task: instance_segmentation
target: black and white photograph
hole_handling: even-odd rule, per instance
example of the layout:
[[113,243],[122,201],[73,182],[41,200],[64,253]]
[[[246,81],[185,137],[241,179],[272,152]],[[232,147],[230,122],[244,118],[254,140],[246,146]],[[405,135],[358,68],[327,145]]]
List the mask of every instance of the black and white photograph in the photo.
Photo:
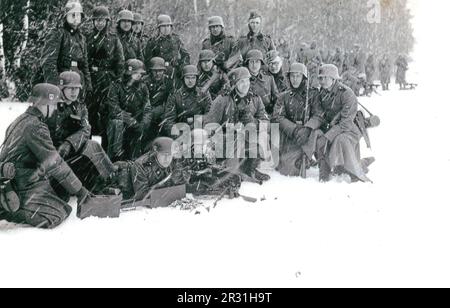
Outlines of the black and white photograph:
[[[167,288],[257,288],[423,288],[450,287],[450,199],[447,191],[450,172],[450,149],[447,92],[450,68],[444,53],[449,50],[445,30],[450,28],[448,1],[391,0],[0,0],[0,265],[0,287]],[[193,293],[167,299],[168,304],[258,303],[268,304],[277,300],[275,293],[197,295]]]

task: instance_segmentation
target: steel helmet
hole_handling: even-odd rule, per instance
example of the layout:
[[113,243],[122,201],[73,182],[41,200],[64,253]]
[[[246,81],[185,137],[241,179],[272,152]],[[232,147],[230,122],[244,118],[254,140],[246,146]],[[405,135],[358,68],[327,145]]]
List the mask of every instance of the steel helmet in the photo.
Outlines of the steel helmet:
[[166,26],[168,25],[173,26],[173,23],[171,17],[167,15],[159,15],[157,19],[157,24],[158,28],[162,26]]
[[190,76],[197,76],[199,75],[197,66],[191,65],[186,65],[183,69],[183,77]]
[[93,13],[93,19],[104,19],[111,20],[109,9],[105,6],[98,6],[94,8]]
[[56,105],[60,103],[64,102],[61,97],[61,93],[60,89],[56,86],[51,84],[46,83],[42,83],[34,86],[30,97],[28,101],[32,103],[36,106],[49,105]]
[[215,58],[215,54],[214,51],[210,50],[202,50],[199,55],[199,61],[210,61],[214,59]]
[[133,12],[132,12],[128,10],[123,10],[118,13],[118,22],[123,21],[134,21],[134,16]]
[[319,77],[328,77],[338,80],[342,78],[339,75],[338,69],[335,65],[331,64],[324,64],[326,65],[322,65],[319,70]]
[[251,60],[260,60],[264,65],[264,58],[263,54],[260,50],[254,49],[255,50],[250,50],[246,55],[246,60],[245,62],[247,63]]
[[61,73],[59,76],[59,86],[61,90],[68,87],[77,88],[82,88],[81,80],[81,76],[76,72],[72,71],[68,71]]
[[225,28],[224,22],[222,17],[218,16],[213,16],[208,19],[208,27],[221,26],[223,28]]
[[83,8],[80,2],[75,0],[69,0],[65,6],[64,10],[65,12],[65,16],[75,13],[80,13],[83,17],[84,15],[84,13]]
[[144,20],[142,15],[139,13],[134,13],[134,23],[139,23],[144,24]]
[[129,75],[138,74],[136,73],[144,74],[146,73],[145,68],[145,66],[143,62],[137,59],[131,59],[126,62],[126,74]]
[[167,69],[165,65],[165,61],[163,58],[157,57],[155,57],[150,60],[150,70],[165,70]]
[[302,73],[306,79],[307,77],[308,79],[308,72],[307,68],[304,64],[295,62],[293,63],[292,63],[289,69],[288,74],[293,73]]
[[241,80],[246,79],[250,79],[251,77],[251,75],[248,69],[244,67],[238,67],[240,68],[233,69],[228,75],[228,77],[232,85],[234,85]]

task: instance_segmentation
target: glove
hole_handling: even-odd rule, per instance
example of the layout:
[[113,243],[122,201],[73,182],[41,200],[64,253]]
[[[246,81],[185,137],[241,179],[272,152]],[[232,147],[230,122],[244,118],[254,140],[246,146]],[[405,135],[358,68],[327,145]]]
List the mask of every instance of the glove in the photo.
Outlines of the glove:
[[94,196],[84,187],[83,186],[77,194],[76,193],[77,201],[78,205],[85,203],[86,203]]
[[62,143],[58,149],[58,152],[61,157],[63,159],[68,157],[72,149],[72,148],[71,144],[67,141],[66,141]]
[[293,136],[295,140],[298,145],[303,145],[307,143],[312,132],[312,129],[307,127],[297,126],[294,131]]

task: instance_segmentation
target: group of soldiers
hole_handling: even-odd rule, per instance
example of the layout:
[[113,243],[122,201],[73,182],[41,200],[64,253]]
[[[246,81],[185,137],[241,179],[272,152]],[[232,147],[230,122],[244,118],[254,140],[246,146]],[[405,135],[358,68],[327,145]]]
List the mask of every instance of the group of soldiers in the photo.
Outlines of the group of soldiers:
[[[354,91],[343,83],[337,65],[318,62],[304,48],[303,61],[290,63],[286,72],[283,71],[283,59],[270,36],[261,32],[263,17],[255,11],[249,15],[249,33],[236,39],[226,34],[223,19],[217,15],[208,19],[210,37],[204,40],[197,65],[190,65],[191,58],[180,37],[174,33],[172,19],[166,15],[158,16],[158,34],[150,39],[142,33],[143,17],[126,10],[119,12],[116,33],[110,31],[111,16],[107,7],[97,6],[93,12],[93,31],[85,37],[79,30],[84,14],[80,2],[68,2],[63,26],[52,32],[42,51],[42,82],[35,84],[29,100],[32,106],[9,126],[0,155],[0,172],[1,194],[0,219],[42,228],[55,228],[70,215],[69,198],[75,195],[81,205],[111,188],[118,188],[126,199],[143,200],[154,187],[184,184],[192,194],[215,194],[228,189],[236,193],[243,181],[262,184],[271,178],[259,170],[261,161],[269,159],[259,145],[247,135],[245,139],[245,151],[256,148],[257,156],[241,158],[220,158],[215,155],[216,144],[211,141],[211,135],[204,127],[213,124],[218,125],[214,133],[224,132],[228,124],[253,126],[259,133],[264,124],[278,124],[280,128],[280,162],[276,170],[287,176],[306,176],[306,170],[315,164],[319,166],[321,182],[328,182],[333,174],[348,174],[353,181],[369,182],[368,167],[373,160],[361,159],[359,151],[360,143],[371,124],[358,110],[358,102]],[[191,142],[175,151],[174,146],[179,123],[191,128]],[[102,145],[92,140],[92,135],[101,136]],[[175,158],[175,152],[183,154]]]

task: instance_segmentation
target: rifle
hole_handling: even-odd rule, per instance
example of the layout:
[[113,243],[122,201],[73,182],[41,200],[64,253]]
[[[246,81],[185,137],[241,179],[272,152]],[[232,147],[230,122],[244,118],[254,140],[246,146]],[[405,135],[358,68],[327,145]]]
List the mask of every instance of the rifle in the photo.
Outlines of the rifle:
[[[309,120],[308,112],[309,110],[309,80],[306,80],[306,100],[305,105],[304,122],[304,126]],[[303,179],[306,179],[307,175],[306,176],[306,171],[307,157],[305,153],[302,153],[302,162],[300,170],[300,174]]]

